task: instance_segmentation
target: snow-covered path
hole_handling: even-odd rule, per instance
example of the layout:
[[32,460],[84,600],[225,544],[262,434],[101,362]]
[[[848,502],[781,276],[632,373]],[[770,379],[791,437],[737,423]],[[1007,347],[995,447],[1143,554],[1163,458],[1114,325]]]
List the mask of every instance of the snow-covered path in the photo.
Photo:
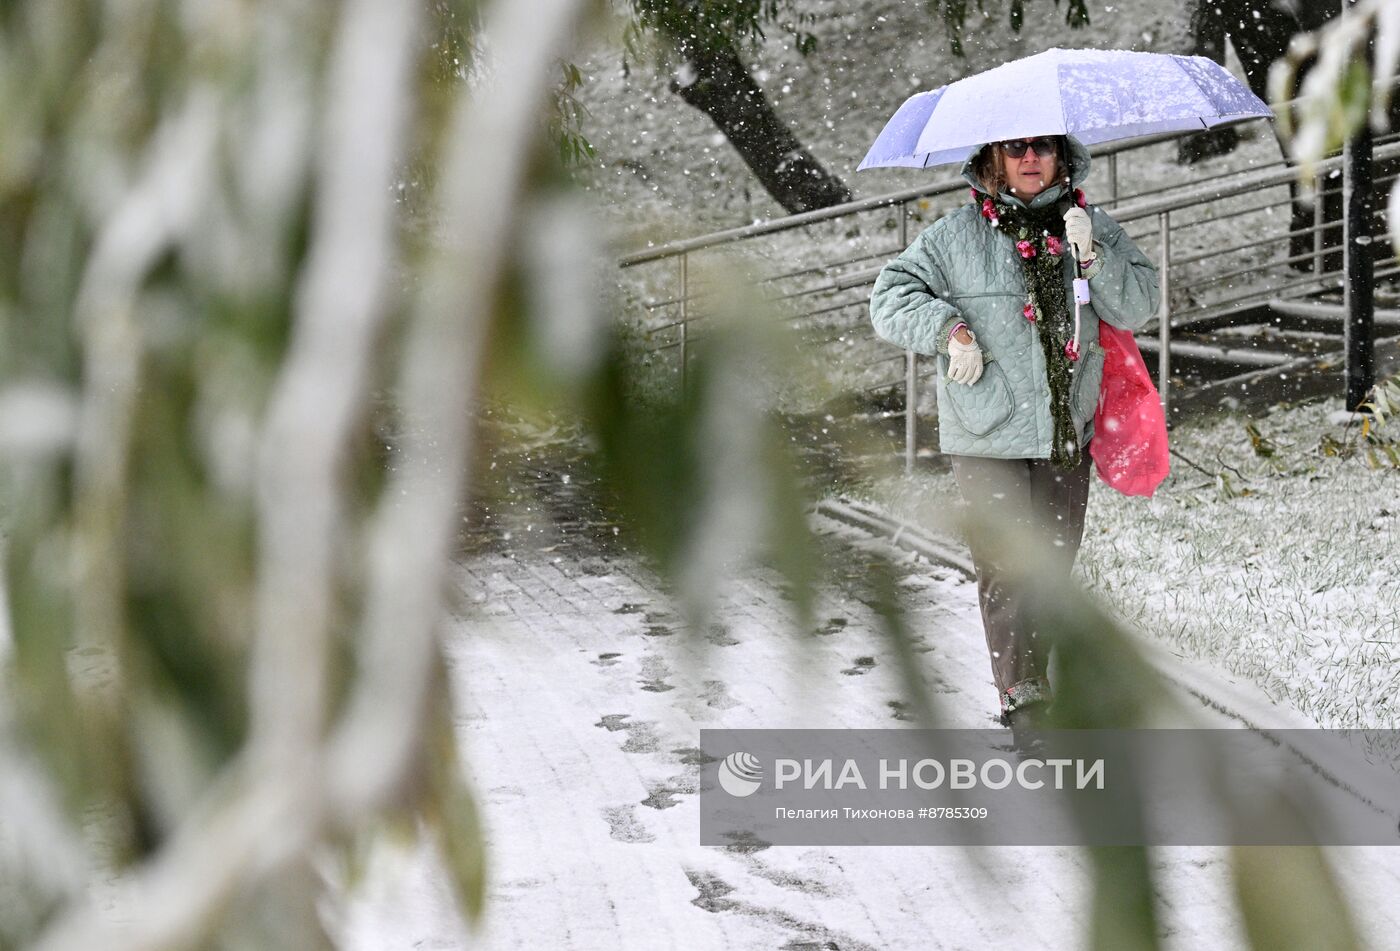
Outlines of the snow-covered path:
[[[871,610],[844,584],[822,591],[815,639],[795,634],[774,575],[757,572],[733,586],[707,632],[683,632],[656,579],[634,558],[568,545],[535,549],[513,543],[510,551],[490,551],[461,566],[461,583],[475,610],[449,644],[463,752],[485,812],[492,875],[485,928],[468,937],[449,910],[429,854],[383,857],[349,923],[363,949],[416,948],[918,948],[967,949],[1009,946],[1068,949],[1084,946],[1089,888],[1087,857],[1072,848],[848,848],[702,847],[698,844],[698,730],[709,727],[898,727],[905,716],[898,678]],[[993,726],[994,698],[973,587],[954,573],[906,558],[903,584],[943,723],[956,728]],[[1223,848],[1159,848],[1152,852],[1166,946],[1178,950],[1244,948]],[[1400,849],[1351,849],[1332,852],[1378,949],[1392,947],[1400,918],[1383,897],[1400,893]],[[861,545],[828,521],[825,543],[842,546],[854,578]]]

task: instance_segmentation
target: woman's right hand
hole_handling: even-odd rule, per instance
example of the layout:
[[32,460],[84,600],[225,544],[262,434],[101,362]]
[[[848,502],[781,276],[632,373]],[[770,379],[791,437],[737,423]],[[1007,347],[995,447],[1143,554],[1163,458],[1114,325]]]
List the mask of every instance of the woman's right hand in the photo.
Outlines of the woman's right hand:
[[[950,360],[947,376],[950,381],[971,385],[979,379],[983,371],[983,358],[981,348],[977,345],[975,335],[967,327],[962,327],[949,339],[948,348]],[[962,339],[965,334],[970,339],[966,342]]]

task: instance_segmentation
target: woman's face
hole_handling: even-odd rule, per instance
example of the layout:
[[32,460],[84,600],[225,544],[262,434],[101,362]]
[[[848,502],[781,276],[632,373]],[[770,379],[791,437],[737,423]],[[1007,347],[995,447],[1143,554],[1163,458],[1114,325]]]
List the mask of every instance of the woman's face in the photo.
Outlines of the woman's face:
[[1053,138],[1012,139],[997,146],[1001,150],[1009,192],[1025,200],[1034,197],[1054,182],[1058,169],[1058,159],[1056,143]]

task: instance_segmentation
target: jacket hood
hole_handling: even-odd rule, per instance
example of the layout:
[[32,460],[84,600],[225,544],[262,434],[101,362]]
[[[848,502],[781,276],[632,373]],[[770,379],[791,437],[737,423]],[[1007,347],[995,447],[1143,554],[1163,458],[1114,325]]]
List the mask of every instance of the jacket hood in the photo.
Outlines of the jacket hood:
[[[1091,158],[1088,149],[1074,136],[1067,135],[1063,137],[1068,142],[1068,162],[1072,188],[1079,188],[1089,175]],[[1067,194],[1062,183],[1056,183],[1047,188],[1030,201],[1030,207],[1037,208],[1052,204]],[[962,176],[979,194],[988,194],[978,181],[973,169],[975,158],[988,146],[984,145],[972,153],[962,166]],[[1013,202],[1022,203],[1014,196],[1004,194],[1003,198]]]

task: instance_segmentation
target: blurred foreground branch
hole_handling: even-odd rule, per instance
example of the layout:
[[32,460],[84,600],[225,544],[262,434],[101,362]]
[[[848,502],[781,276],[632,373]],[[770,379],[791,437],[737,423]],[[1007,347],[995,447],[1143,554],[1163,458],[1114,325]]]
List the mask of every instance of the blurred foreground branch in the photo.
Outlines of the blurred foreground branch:
[[[1388,0],[1362,0],[1320,31],[1294,37],[1286,56],[1273,64],[1269,77],[1269,97],[1278,103],[1300,95],[1297,106],[1278,110],[1280,130],[1290,152],[1300,161],[1300,181],[1310,189],[1315,162],[1341,148],[1367,121],[1377,133],[1390,126],[1389,111],[1395,88],[1392,78],[1400,66],[1400,5]],[[1392,246],[1400,254],[1400,181],[1392,187],[1387,215]],[[1310,63],[1305,77],[1299,83],[1299,76]]]
[[[9,569],[16,607],[14,679],[35,684],[44,669],[64,683],[61,657],[70,658],[63,604],[71,598],[77,648],[94,673],[77,680],[76,724],[115,746],[106,793],[75,783],[67,795],[90,802],[143,857],[124,871],[121,848],[91,855],[95,873],[114,865],[120,877],[61,908],[35,948],[143,951],[205,943],[230,905],[270,882],[313,847],[405,802],[429,759],[428,784],[459,783],[452,748],[426,751],[425,716],[444,710],[432,697],[447,568],[471,453],[472,406],[515,217],[540,137],[553,69],[590,5],[581,0],[496,3],[486,24],[494,59],[494,88],[450,85],[446,137],[418,129],[422,141],[443,143],[433,161],[442,234],[415,258],[404,253],[395,187],[423,110],[413,65],[426,55],[419,7],[384,0],[353,0],[338,16],[328,57],[316,48],[319,10],[200,8],[233,38],[205,43],[152,99],[132,106],[132,132],[148,121],[155,131],[128,184],[114,176],[76,302],[82,356],[72,526],[73,573],[39,579],[67,519],[52,480],[19,478],[13,498],[38,490],[51,504],[19,527]],[[223,762],[188,746],[200,728],[169,719],[169,677],[224,677],[198,649],[239,655],[240,617],[248,617],[247,731]],[[396,384],[403,433],[389,478],[360,516],[353,472],[383,346],[403,334]],[[141,544],[155,530],[194,532],[205,547],[220,517],[244,508],[256,519],[246,588],[196,558],[170,561]],[[209,428],[258,453],[256,470],[225,445],[189,447],[154,374],[165,370],[195,389],[192,413],[214,414]],[[245,397],[260,375],[234,373],[238,413],[209,395],[231,353],[271,367],[266,410],[249,412]],[[152,613],[194,609],[209,598],[222,643],[203,645],[193,624],[151,628]],[[192,288],[215,313],[233,311],[233,327],[207,317],[197,334],[161,304]],[[300,268],[275,259],[280,234],[295,236],[297,207],[311,209]],[[170,435],[212,485],[198,489],[155,452]],[[134,4],[123,27],[178,30],[151,4]],[[168,527],[149,510],[141,473],[155,477],[157,499],[186,512]],[[143,585],[183,582],[182,570],[216,582],[142,599]],[[25,49],[32,21],[6,14],[5,47]],[[43,199],[50,184],[38,166],[9,180]],[[290,317],[283,359],[277,329],[258,322],[283,311]],[[170,340],[192,348],[193,366],[170,362]],[[240,71],[283,79],[279,89],[241,82]],[[142,715],[172,728],[131,739]],[[172,290],[151,293],[170,269],[188,269]],[[367,538],[366,565],[346,558],[347,544]],[[340,656],[354,658],[342,689],[333,675]],[[408,294],[395,266],[422,269]],[[218,695],[207,684],[189,693],[186,706]],[[128,678],[154,689],[149,699],[133,693]],[[438,788],[435,812],[455,797]],[[257,610],[238,608],[239,590]]]

